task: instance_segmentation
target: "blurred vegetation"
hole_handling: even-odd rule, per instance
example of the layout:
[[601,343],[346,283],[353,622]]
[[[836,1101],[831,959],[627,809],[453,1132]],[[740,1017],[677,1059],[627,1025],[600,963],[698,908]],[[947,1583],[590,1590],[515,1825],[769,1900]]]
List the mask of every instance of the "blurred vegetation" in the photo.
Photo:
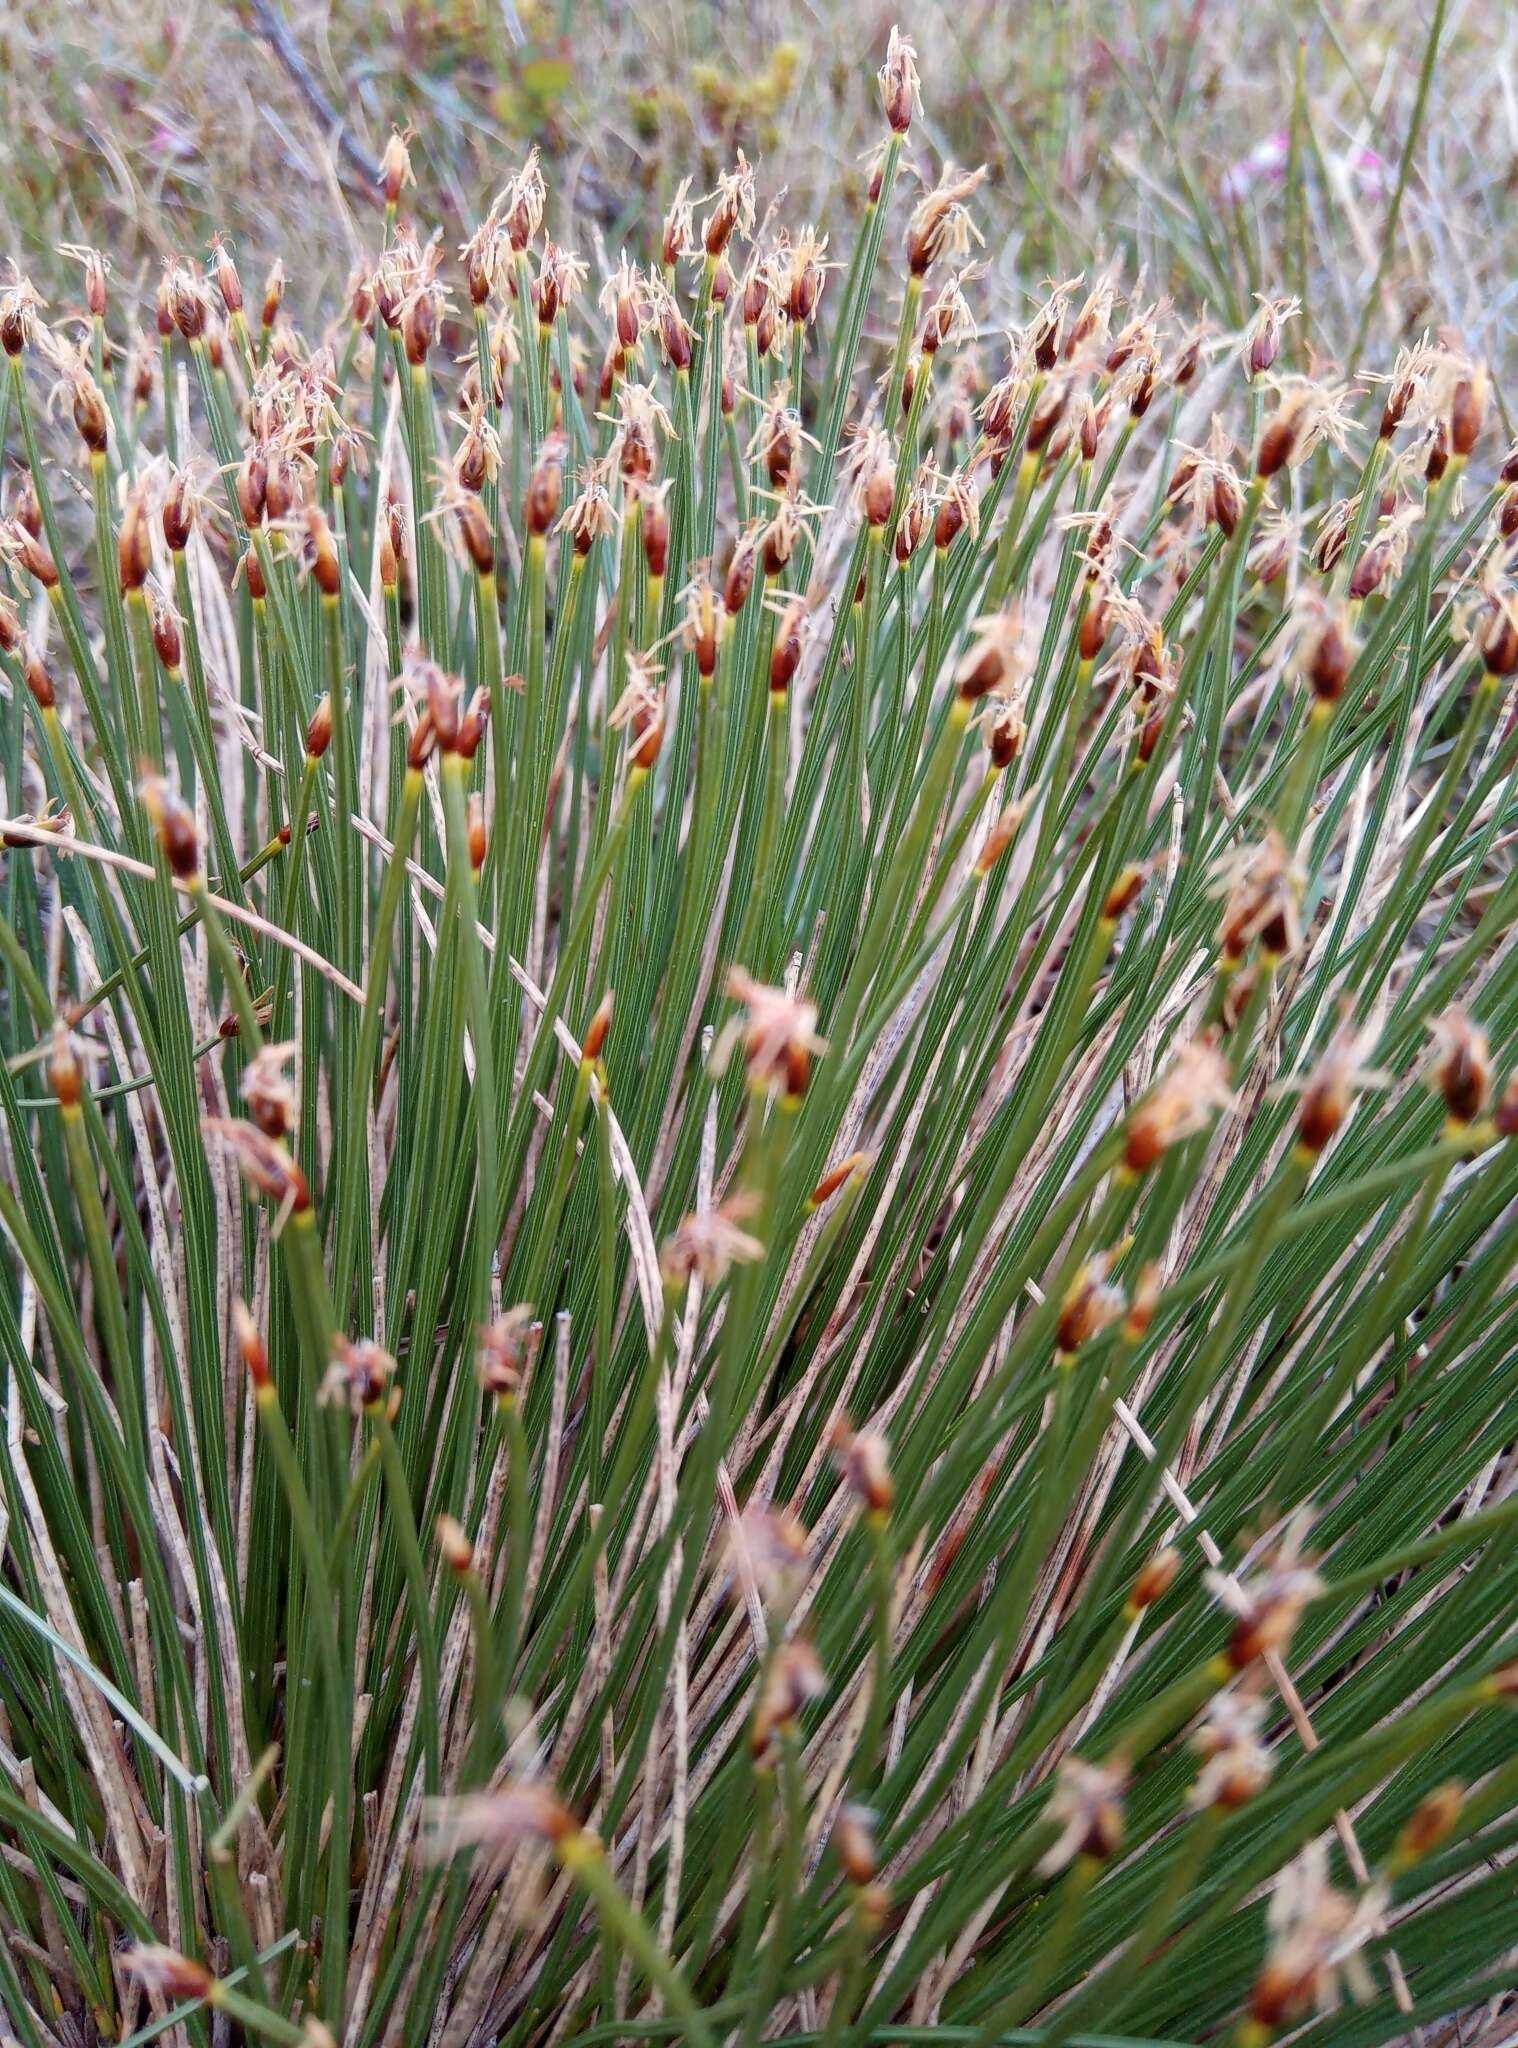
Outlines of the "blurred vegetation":
[[[302,0],[178,5],[120,0],[65,10],[21,0],[0,17],[0,155],[10,256],[50,295],[78,288],[57,246],[83,240],[111,247],[121,290],[146,285],[165,256],[202,250],[213,231],[226,231],[250,275],[277,251],[290,263],[296,301],[313,306],[375,241],[371,165],[394,124],[413,123],[419,177],[446,235],[468,233],[480,195],[508,177],[530,139],[544,145],[558,230],[569,240],[635,241],[685,171],[710,181],[740,147],[761,167],[785,149],[788,212],[834,222],[859,192],[871,127],[870,62],[898,12],[923,51],[925,149],[989,166],[987,267],[1015,294],[1103,261],[1234,323],[1266,285],[1302,296],[1301,350],[1343,358],[1363,323],[1383,345],[1447,321],[1502,374],[1518,268],[1511,200],[1518,163],[1518,105],[1499,83],[1511,68],[1518,14],[1489,0],[1310,0],[1246,10],[1214,0],[1155,0],[842,6],[834,0],[775,0],[741,8],[690,1],[471,0],[342,7]],[[1421,68],[1436,30],[1439,57],[1420,103]]]

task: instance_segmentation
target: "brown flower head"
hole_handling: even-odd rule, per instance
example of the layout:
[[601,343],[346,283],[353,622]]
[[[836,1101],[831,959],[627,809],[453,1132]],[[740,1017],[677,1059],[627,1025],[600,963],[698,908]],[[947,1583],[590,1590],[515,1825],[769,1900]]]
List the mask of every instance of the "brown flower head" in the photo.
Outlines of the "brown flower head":
[[1094,1764],[1072,1754],[1060,1760],[1055,1787],[1046,1810],[1047,1819],[1061,1824],[1061,1832],[1036,1867],[1042,1875],[1054,1875],[1082,1856],[1104,1863],[1121,1845],[1124,1829],[1122,1797],[1127,1781],[1127,1767],[1120,1758]]
[[507,1780],[493,1789],[433,1800],[424,1808],[424,1849],[431,1861],[446,1861],[467,1849],[493,1866],[504,1862],[523,1846],[556,1846],[578,1831],[572,1814],[557,1793],[545,1782],[520,1777]]
[[1205,1036],[1181,1045],[1166,1073],[1129,1117],[1123,1163],[1132,1174],[1148,1171],[1172,1146],[1205,1129],[1216,1111],[1232,1106],[1233,1097],[1228,1086],[1228,1067],[1214,1038]]
[[716,1207],[688,1214],[661,1248],[660,1265],[666,1286],[681,1291],[693,1277],[699,1277],[705,1286],[716,1286],[726,1275],[734,1263],[753,1263],[764,1256],[765,1245],[742,1225],[753,1212],[752,1199],[736,1194]]
[[1304,1608],[1323,1590],[1323,1582],[1302,1556],[1302,1549],[1311,1517],[1301,1512],[1290,1520],[1256,1568],[1240,1578],[1216,1571],[1205,1574],[1204,1584],[1236,1619],[1226,1655],[1236,1670],[1243,1670],[1268,1651],[1285,1650]]
[[1328,2013],[1339,2005],[1341,1988],[1358,2001],[1372,1998],[1375,1987],[1362,1952],[1365,1941],[1380,1928],[1385,1897],[1374,1888],[1355,1901],[1327,1883],[1327,1851],[1320,1838],[1282,1871],[1267,1912],[1267,1926],[1273,1941],[1247,2001],[1251,2019],[1273,2032],[1315,2010]]
[[396,1360],[375,1341],[368,1338],[350,1339],[339,1333],[332,1337],[332,1357],[317,1392],[318,1405],[326,1406],[346,1405],[354,1415],[380,1407],[385,1401],[396,1367]]
[[1489,1045],[1486,1033],[1472,1022],[1464,1008],[1458,1003],[1450,1005],[1430,1026],[1435,1045],[1430,1079],[1443,1098],[1452,1123],[1465,1126],[1480,1116],[1489,1095],[1491,1076]]
[[277,1140],[285,1137],[294,1125],[297,1117],[297,1091],[293,1080],[287,1070],[298,1049],[292,1041],[280,1044],[265,1044],[250,1060],[243,1073],[241,1091],[252,1121],[266,1137]]
[[742,968],[734,967],[727,976],[726,991],[745,1007],[742,1014],[730,1018],[719,1034],[712,1053],[712,1072],[722,1073],[733,1050],[741,1045],[749,1086],[769,1092],[778,1089],[793,1097],[805,1092],[812,1055],[826,1052],[825,1042],[816,1035],[817,1005],[782,988],[759,983]]
[[751,1728],[750,1743],[755,1759],[767,1759],[777,1735],[794,1728],[807,1703],[821,1697],[826,1689],[825,1673],[815,1649],[801,1636],[783,1643],[771,1662]]
[[257,1191],[277,1203],[282,1215],[310,1210],[311,1196],[304,1174],[283,1144],[269,1137],[250,1121],[224,1118],[202,1119],[202,1130],[223,1140],[232,1152],[245,1179]]
[[883,111],[888,125],[897,135],[906,135],[920,106],[920,85],[914,45],[893,25],[889,36],[886,57],[878,76]]
[[522,1303],[509,1309],[480,1332],[476,1358],[477,1377],[483,1390],[499,1400],[512,1398],[517,1394],[542,1338],[542,1325],[529,1305]]
[[1263,1792],[1273,1771],[1273,1757],[1260,1738],[1266,1712],[1263,1702],[1235,1688],[1216,1694],[1192,1743],[1204,1761],[1190,1792],[1190,1803],[1196,1808],[1219,1807],[1232,1810]]

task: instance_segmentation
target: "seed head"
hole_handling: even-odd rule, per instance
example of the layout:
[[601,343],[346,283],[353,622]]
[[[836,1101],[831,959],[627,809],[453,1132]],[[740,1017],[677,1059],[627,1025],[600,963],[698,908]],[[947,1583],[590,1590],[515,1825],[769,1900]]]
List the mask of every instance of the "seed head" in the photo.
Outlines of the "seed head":
[[1312,1568],[1302,1561],[1301,1549],[1310,1519],[1300,1514],[1289,1521],[1276,1544],[1257,1570],[1240,1580],[1215,1571],[1205,1575],[1204,1584],[1236,1619],[1226,1655],[1234,1670],[1243,1670],[1269,1651],[1285,1651],[1303,1610],[1323,1589],[1323,1582]]
[[988,615],[973,622],[971,643],[956,671],[957,694],[967,702],[975,702],[993,693],[1003,694],[1019,682],[1028,668],[1020,615],[1013,611]]
[[1134,1110],[1128,1122],[1123,1164],[1130,1173],[1141,1174],[1149,1170],[1172,1146],[1206,1128],[1214,1112],[1231,1106],[1233,1098],[1228,1086],[1228,1068],[1214,1038],[1205,1036],[1181,1046],[1168,1072]]
[[117,544],[118,569],[121,589],[124,594],[141,590],[151,570],[151,537],[145,492],[140,487],[130,492],[124,506]]
[[850,452],[847,465],[851,504],[857,518],[877,531],[883,529],[890,517],[895,500],[896,468],[890,440],[880,429],[871,429],[858,436]]
[[742,968],[734,966],[727,975],[726,992],[744,1006],[743,1012],[727,1020],[714,1044],[711,1063],[713,1073],[722,1073],[733,1050],[741,1045],[749,1087],[766,1092],[779,1090],[789,1097],[799,1097],[806,1089],[812,1056],[826,1051],[825,1042],[816,1035],[817,1005],[784,989],[759,983]]
[[803,532],[800,512],[794,499],[787,494],[781,498],[771,519],[758,535],[757,544],[760,560],[766,580],[773,581],[783,573]]
[[872,1154],[856,1150],[825,1172],[808,1198],[808,1208],[814,1210],[823,1206],[851,1180],[861,1179],[872,1162]]
[[1424,340],[1413,347],[1400,349],[1390,374],[1385,377],[1386,393],[1378,429],[1378,439],[1390,441],[1409,413],[1421,401],[1440,360],[1439,353]]
[[178,617],[164,596],[156,589],[147,593],[147,617],[154,636],[154,649],[169,675],[174,677],[184,660],[184,648],[178,627]]
[[1173,1547],[1167,1547],[1159,1552],[1141,1568],[1134,1581],[1127,1604],[1134,1613],[1142,1612],[1164,1596],[1176,1579],[1180,1566],[1180,1552]]
[[231,253],[221,235],[212,238],[209,268],[211,277],[216,286],[224,308],[229,317],[242,313],[244,302],[242,283]]
[[609,716],[608,723],[614,730],[625,728],[628,734],[628,759],[631,767],[646,772],[652,768],[659,754],[664,734],[664,693],[658,682],[658,668],[646,654],[629,649],[626,656],[627,684]]
[[93,247],[74,245],[61,245],[58,254],[77,260],[82,266],[86,310],[92,320],[104,320],[108,309],[107,280],[108,265],[101,252]]
[[1121,870],[1106,892],[1101,911],[1102,920],[1109,925],[1115,925],[1137,900],[1147,877],[1147,870],[1143,865],[1131,864]]
[[1352,668],[1357,650],[1345,611],[1315,598],[1307,607],[1296,651],[1297,665],[1315,701],[1322,706],[1334,705],[1342,695]]
[[458,1578],[466,1578],[473,1568],[474,1558],[473,1546],[462,1525],[452,1516],[443,1513],[437,1517],[434,1528],[440,1554],[446,1567]]
[[894,25],[890,32],[885,62],[878,73],[883,113],[890,128],[898,135],[904,136],[910,129],[914,116],[920,107],[920,83],[916,65],[916,47]]
[[154,1944],[140,1944],[128,1950],[122,1960],[127,1971],[148,1991],[174,2003],[207,1999],[216,1981],[206,1966],[166,1946]]
[[1190,385],[1198,368],[1208,330],[1204,326],[1195,328],[1184,338],[1170,367],[1169,379],[1174,389],[1183,390]]
[[1412,527],[1422,516],[1422,507],[1410,504],[1383,522],[1379,530],[1364,550],[1352,573],[1347,592],[1352,601],[1362,601],[1372,595],[1389,578],[1400,574],[1408,549]]
[[781,1645],[771,1664],[751,1728],[750,1747],[756,1759],[765,1760],[769,1755],[777,1735],[794,1728],[807,1704],[823,1695],[826,1688],[825,1673],[816,1652],[804,1638],[795,1637]]
[[752,530],[740,535],[733,549],[724,580],[723,593],[724,610],[730,619],[743,610],[753,585],[757,563],[757,536]]
[[1459,1780],[1451,1779],[1438,1786],[1420,1802],[1399,1833],[1394,1853],[1394,1861],[1401,1866],[1410,1865],[1429,1854],[1446,1840],[1457,1825],[1465,1796],[1465,1787]]
[[204,1118],[201,1127],[207,1134],[221,1138],[228,1145],[246,1181],[259,1193],[276,1202],[282,1211],[297,1213],[309,1210],[312,1198],[305,1176],[282,1143],[269,1138],[250,1121],[226,1118]]
[[476,1356],[476,1371],[482,1390],[498,1400],[515,1398],[541,1339],[542,1325],[528,1305],[519,1303],[481,1331]]
[[404,129],[393,129],[384,149],[379,170],[379,180],[387,206],[392,208],[397,205],[404,189],[416,183],[408,145],[414,131],[408,126]]
[[1225,963],[1239,960],[1257,940],[1266,952],[1280,959],[1294,952],[1300,940],[1298,906],[1303,878],[1278,831],[1272,825],[1259,843],[1236,848],[1219,862],[1216,877],[1218,889],[1224,897],[1224,909],[1217,936]]
[[1121,1846],[1124,1830],[1122,1796],[1127,1784],[1127,1767],[1121,1759],[1094,1764],[1074,1755],[1060,1760],[1055,1788],[1046,1810],[1048,1819],[1063,1824],[1061,1833],[1037,1865],[1040,1875],[1054,1875],[1081,1856],[1105,1863]]
[[39,325],[37,314],[44,303],[28,280],[22,279],[10,286],[0,297],[0,345],[9,357],[19,356],[28,343],[35,339]]
[[920,470],[910,488],[896,528],[893,551],[898,567],[908,566],[925,533],[932,504],[932,479],[930,473]]
[[103,394],[86,366],[81,362],[72,366],[68,376],[73,420],[87,451],[92,455],[104,455],[109,441],[109,419]]
[[1079,284],[1078,278],[1055,284],[1047,298],[1035,312],[1022,332],[1022,350],[1036,370],[1046,375],[1053,369],[1060,356],[1073,293]]
[[1328,1886],[1326,1849],[1319,1839],[1282,1872],[1266,1915],[1273,1944],[1249,1994],[1249,2017],[1272,2032],[1304,2016],[1309,2010],[1332,2011],[1338,2006],[1341,1983],[1357,2001],[1374,1995],[1374,1985],[1360,1949],[1381,1922],[1383,1901],[1374,1889],[1356,1902]]
[[254,549],[250,546],[239,558],[237,576],[244,580],[251,600],[256,604],[266,601],[267,591],[261,567]]
[[737,1596],[751,1580],[768,1612],[783,1619],[791,1613],[804,1582],[808,1542],[807,1531],[795,1514],[783,1506],[751,1499],[738,1519],[730,1524],[728,1545],[732,1566],[731,1590]]
[[688,372],[692,362],[694,346],[692,332],[673,293],[660,282],[649,286],[649,296],[658,330],[661,347],[666,361],[671,369],[677,372]]
[[297,1110],[297,1095],[293,1081],[285,1070],[294,1057],[297,1048],[291,1043],[263,1046],[249,1063],[243,1075],[242,1094],[253,1122],[264,1135],[272,1139],[283,1139],[295,1124]]
[[351,1339],[334,1332],[331,1344],[331,1360],[317,1391],[318,1406],[346,1405],[354,1415],[383,1406],[396,1368],[396,1360],[374,1340],[369,1338]]
[[949,164],[935,186],[921,199],[909,219],[906,241],[907,262],[910,275],[920,278],[939,258],[962,259],[981,238],[964,204],[986,179],[987,171],[984,165],[970,171],[958,171]]
[[56,706],[56,690],[51,673],[45,661],[29,644],[25,642],[23,665],[24,679],[29,692],[40,710],[49,710]]
[[569,1808],[547,1783],[525,1778],[509,1779],[495,1789],[433,1800],[424,1808],[426,1852],[432,1861],[447,1861],[464,1849],[483,1856],[492,1865],[504,1861],[526,1844],[559,1846],[579,1832]]
[[603,313],[612,320],[617,348],[625,354],[637,349],[647,300],[646,284],[624,254],[601,290],[598,303]]
[[788,691],[802,659],[802,628],[807,616],[806,599],[798,597],[787,602],[782,609],[776,628],[770,663],[769,686],[772,696],[782,696]]
[[199,341],[205,334],[209,309],[204,287],[197,276],[176,258],[167,265],[164,282],[167,306],[174,325],[187,342]]
[[698,675],[707,680],[715,673],[718,652],[715,594],[704,570],[694,578],[684,594],[684,608],[680,630],[682,644],[695,658]]
[[1475,1121],[1486,1105],[1490,1089],[1491,1074],[1488,1038],[1482,1029],[1472,1023],[1463,1006],[1455,1002],[1433,1021],[1434,1056],[1430,1079],[1443,1098],[1451,1121],[1463,1127]]
[[60,1107],[71,1108],[80,1102],[83,1091],[83,1075],[72,1038],[60,1023],[55,1029],[47,1066],[48,1085]]
[[558,516],[562,496],[563,450],[561,444],[551,441],[545,443],[526,486],[525,513],[528,534],[536,539],[546,537]]
[[661,229],[661,260],[667,270],[672,270],[695,248],[692,200],[689,195],[693,179],[687,175],[680,182],[664,218]]
[[1449,441],[1451,455],[1462,460],[1468,458],[1480,436],[1487,401],[1488,381],[1484,366],[1461,364],[1451,380],[1448,403]]
[[1020,756],[1026,735],[1026,718],[1020,691],[1014,689],[1004,697],[994,697],[988,701],[982,720],[987,736],[987,744],[993,768],[999,773],[1004,772]]
[[875,1816],[871,1810],[859,1804],[846,1803],[840,1809],[832,1827],[831,1840],[841,1868],[849,1882],[857,1887],[872,1885],[878,1870],[878,1854],[875,1837]]
[[733,234],[737,232],[747,237],[752,233],[755,215],[755,188],[753,171],[740,148],[734,169],[720,176],[710,212],[702,224],[701,233],[702,243],[708,257],[718,257],[725,252]]
[[472,568],[479,577],[490,577],[495,571],[495,544],[493,532],[477,496],[466,490],[453,497],[452,506],[458,532]]
[[816,318],[830,265],[826,262],[827,236],[818,236],[812,225],[806,225],[798,239],[783,250],[784,267],[779,287],[784,298],[787,315],[795,327],[805,327]]
[[1053,455],[1055,451],[1052,438],[1067,409],[1071,386],[1063,378],[1049,380],[1037,398],[1025,437],[1025,451],[1031,456]]
[[750,448],[750,455],[763,460],[770,485],[778,491],[793,482],[805,437],[799,414],[787,402],[788,394],[783,386],[770,398]]
[[193,812],[159,775],[149,771],[140,783],[140,796],[157,836],[160,849],[171,874],[182,880],[188,880],[198,872],[200,859],[199,836]]
[[565,509],[559,520],[559,529],[570,534],[576,555],[583,559],[598,539],[608,538],[615,534],[617,523],[613,501],[599,470],[592,469],[586,476],[581,490]]
[[753,1202],[742,1194],[731,1197],[716,1207],[687,1215],[661,1248],[660,1263],[665,1286],[681,1292],[695,1276],[708,1288],[719,1284],[734,1263],[753,1263],[764,1256],[765,1245],[742,1225],[753,1212]]
[[1472,608],[1458,620],[1480,655],[1486,675],[1501,679],[1518,672],[1518,595],[1504,578],[1499,559],[1494,558],[1483,575],[1479,594]]
[[934,528],[934,546],[945,550],[952,546],[962,532],[968,530],[973,540],[979,530],[979,501],[969,477],[961,472],[949,478],[945,483],[936,514]]
[[894,1483],[890,1472],[888,1444],[881,1432],[870,1430],[855,1432],[841,1419],[829,1433],[829,1447],[847,1485],[869,1514],[880,1516],[889,1514],[895,1498]]
[[271,1368],[264,1340],[245,1301],[239,1296],[234,1298],[232,1308],[234,1331],[240,1357],[256,1393],[272,1385]]
[[1072,1358],[1082,1345],[1122,1317],[1126,1304],[1124,1292],[1108,1280],[1111,1264],[1110,1255],[1102,1253],[1081,1264],[1061,1304],[1056,1325],[1056,1349],[1066,1359]]
[[305,564],[322,597],[334,600],[340,595],[342,582],[341,567],[333,534],[325,513],[319,505],[311,502],[304,507],[305,546],[304,555]]
[[1028,806],[1026,798],[1021,798],[1003,811],[991,828],[977,856],[975,867],[976,875],[983,879],[991,873],[1009,849],[1026,814]]
[[[282,260],[276,258],[266,276],[261,300],[260,323],[265,336],[271,332],[278,321],[286,284],[286,274]],[[373,295],[366,279],[350,286],[350,312],[356,326],[367,330],[373,314]]]
[[1322,1058],[1302,1082],[1298,1122],[1298,1142],[1305,1154],[1315,1158],[1325,1149],[1347,1118],[1357,1086],[1380,1084],[1385,1078],[1362,1065],[1373,1041],[1371,1034],[1354,1031],[1345,1023],[1334,1035]]
[[468,797],[466,807],[465,836],[472,873],[477,877],[483,866],[487,849],[487,838],[484,809],[484,798],[482,792],[474,791]]
[[1190,1792],[1190,1803],[1197,1809],[1214,1807],[1229,1811],[1247,1803],[1265,1789],[1273,1770],[1273,1757],[1260,1739],[1265,1716],[1263,1703],[1235,1688],[1215,1695],[1206,1718],[1192,1740],[1195,1748],[1204,1761]]
[[1245,333],[1243,351],[1245,379],[1251,382],[1271,369],[1279,353],[1282,326],[1295,317],[1300,310],[1300,301],[1293,299],[1273,300],[1256,293],[1257,312]]
[[1279,406],[1262,431],[1256,459],[1256,475],[1268,479],[1288,465],[1297,467],[1324,441],[1341,451],[1346,447],[1351,421],[1344,407],[1345,393],[1341,385],[1299,377],[1274,379],[1279,396]]
[[513,252],[521,253],[535,237],[542,223],[547,196],[538,147],[534,144],[520,170],[499,202],[507,236]]
[[18,507],[16,517],[0,531],[0,553],[13,558],[43,589],[52,590],[60,584],[60,573],[47,548],[26,523],[22,507]]

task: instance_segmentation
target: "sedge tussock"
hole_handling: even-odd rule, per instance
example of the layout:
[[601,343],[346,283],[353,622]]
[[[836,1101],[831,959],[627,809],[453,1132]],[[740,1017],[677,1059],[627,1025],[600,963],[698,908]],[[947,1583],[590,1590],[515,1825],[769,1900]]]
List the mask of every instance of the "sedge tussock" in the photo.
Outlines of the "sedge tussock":
[[1506,1990],[1515,1750],[1518,1090],[1516,458],[1497,450],[1484,369],[1447,334],[1374,379],[1285,372],[1295,300],[1263,296],[1239,333],[1211,333],[1096,276],[1008,310],[982,266],[981,172],[924,167],[916,53],[894,32],[879,72],[880,148],[850,238],[786,217],[779,176],[742,156],[598,275],[571,249],[535,152],[450,254],[399,131],[385,153],[369,260],[319,331],[291,325],[281,272],[247,295],[228,244],[167,270],[143,374],[119,375],[137,314],[90,252],[82,324],[16,282],[0,302],[3,1145],[0,1185],[0,2009],[27,2048],[100,2038],[446,2043],[948,2039],[1393,2040]]

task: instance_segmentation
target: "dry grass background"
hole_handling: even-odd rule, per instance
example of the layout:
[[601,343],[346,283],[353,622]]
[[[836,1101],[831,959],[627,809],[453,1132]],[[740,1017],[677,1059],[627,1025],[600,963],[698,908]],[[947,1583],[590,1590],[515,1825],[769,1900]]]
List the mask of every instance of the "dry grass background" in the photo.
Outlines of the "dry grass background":
[[[78,283],[56,247],[83,239],[111,249],[120,291],[147,289],[165,256],[200,253],[212,231],[226,231],[249,275],[278,252],[291,268],[295,303],[313,307],[376,237],[372,190],[363,174],[395,122],[414,121],[421,183],[446,232],[468,230],[478,196],[502,182],[530,137],[547,142],[558,231],[572,243],[616,243],[659,212],[678,172],[721,168],[739,145],[762,167],[785,146],[788,214],[833,217],[859,193],[859,155],[872,137],[871,62],[898,12],[921,48],[928,119],[917,146],[990,166],[986,263],[1009,296],[1107,259],[1233,324],[1257,288],[1298,290],[1307,304],[1294,346],[1343,360],[1366,305],[1378,345],[1446,321],[1507,381],[1518,249],[1511,199],[1518,168],[1517,11],[1490,0],[1455,0],[1441,10],[1438,59],[1420,123],[1415,121],[1421,63],[1436,18],[1433,0],[1283,0],[1249,8],[1207,0],[861,5],[792,0],[738,7],[683,0],[543,5],[494,0],[376,6],[104,0],[85,8],[16,0],[0,14],[0,174],[8,254],[65,302]],[[1378,290],[1384,231],[1410,129],[1409,177]],[[341,111],[339,138],[316,104]]]

